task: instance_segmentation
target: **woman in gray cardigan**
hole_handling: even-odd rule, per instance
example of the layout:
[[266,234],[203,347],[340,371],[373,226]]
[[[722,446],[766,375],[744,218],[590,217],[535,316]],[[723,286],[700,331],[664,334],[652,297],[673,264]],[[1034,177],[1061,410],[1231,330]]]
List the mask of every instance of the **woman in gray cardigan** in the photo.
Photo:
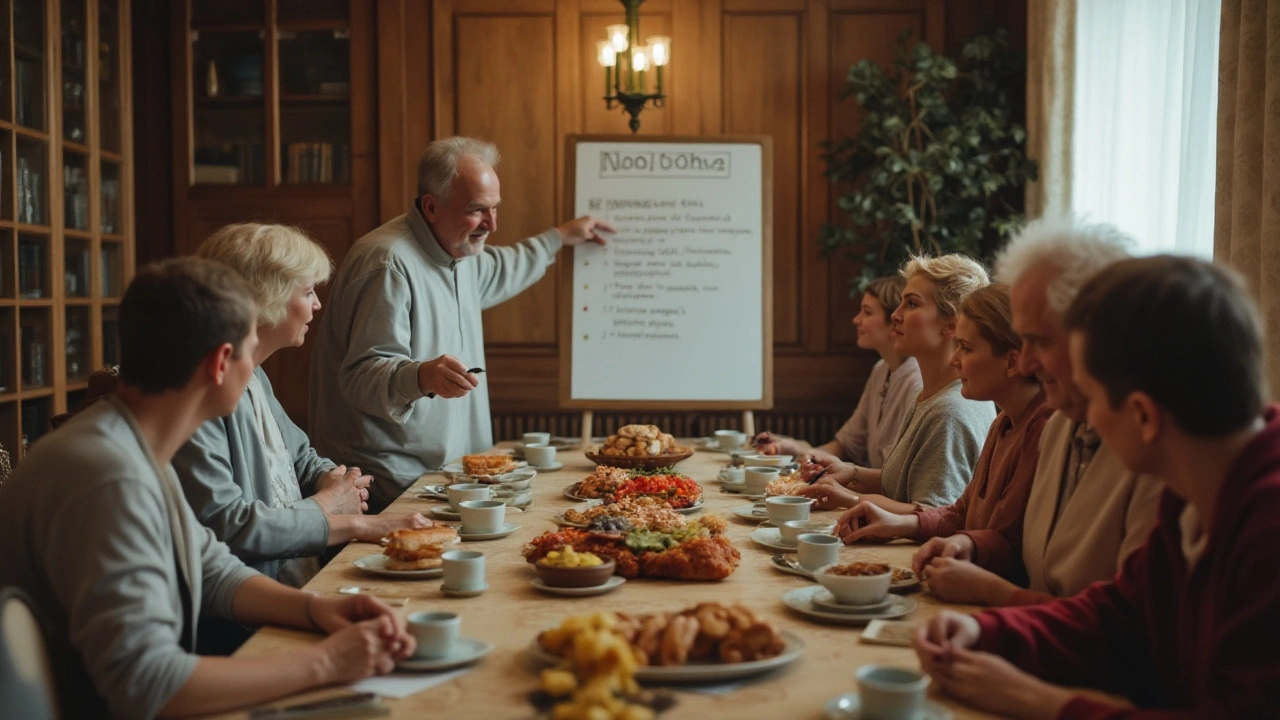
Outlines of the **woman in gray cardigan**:
[[286,584],[301,587],[319,570],[318,557],[326,547],[354,540],[377,542],[391,530],[431,525],[419,512],[363,516],[371,477],[318,456],[304,432],[290,420],[273,393],[261,363],[281,348],[301,346],[314,312],[320,308],[314,287],[328,279],[332,264],[324,249],[297,229],[288,226],[247,223],[223,227],[206,240],[195,254],[231,265],[252,284],[259,309],[258,344],[254,359],[255,371],[233,414],[205,422],[172,460],[187,499],[199,520],[225,542],[236,556],[259,571]]
[[879,470],[840,461],[830,455],[816,455],[803,469],[804,478],[822,477],[802,494],[816,499],[818,508],[850,507],[864,499],[894,513],[911,513],[918,507],[944,507],[957,501],[970,481],[988,429],[997,414],[993,403],[968,400],[961,396],[957,370],[949,364],[956,347],[955,332],[958,309],[967,294],[990,283],[981,265],[967,257],[953,254],[932,258],[926,256],[912,257],[900,273],[907,279],[901,303],[893,315],[896,352],[917,359],[923,386],[918,398],[907,410],[895,444]]

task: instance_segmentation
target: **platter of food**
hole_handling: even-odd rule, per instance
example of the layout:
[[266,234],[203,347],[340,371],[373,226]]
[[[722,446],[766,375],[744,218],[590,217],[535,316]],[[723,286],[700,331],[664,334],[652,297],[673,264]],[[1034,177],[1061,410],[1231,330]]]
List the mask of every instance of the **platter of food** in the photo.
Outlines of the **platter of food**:
[[681,580],[714,581],[723,580],[735,571],[741,559],[740,553],[724,535],[727,524],[724,519],[713,515],[705,515],[682,526],[657,529],[634,528],[628,531],[597,531],[574,528],[546,532],[530,541],[522,550],[526,561],[533,564],[551,552],[571,547],[577,552],[612,558],[616,561],[615,573],[625,578],[650,577]]
[[702,489],[700,485],[686,476],[676,473],[659,471],[627,470],[599,465],[592,474],[583,480],[571,484],[564,489],[564,497],[576,500],[601,500],[608,503],[645,497],[658,499],[677,511],[693,513],[698,511],[702,504]]
[[629,469],[654,469],[670,467],[692,456],[693,450],[676,444],[673,436],[660,430],[657,426],[633,424],[621,427],[616,434],[609,436],[599,448],[586,450],[585,457],[598,465]]
[[[916,588],[920,585],[920,580],[910,568],[892,567],[892,574],[889,588],[890,592],[907,592]],[[794,554],[785,554],[780,553],[772,555],[771,564],[775,569],[785,573],[797,575],[813,580],[813,573],[800,566]]]
[[635,681],[651,683],[694,683],[717,682],[750,677],[791,664],[803,654],[806,644],[797,634],[780,630],[745,606],[716,603],[702,603],[675,612],[638,615],[619,613],[598,613],[593,616],[569,617],[558,627],[542,631],[534,642],[530,653],[545,664],[562,664],[573,652],[578,632],[605,632],[628,645],[639,664],[634,673]]
[[626,532],[637,529],[664,531],[683,528],[690,522],[682,511],[674,510],[662,500],[650,497],[623,498],[615,503],[604,503],[599,500],[586,501],[552,517],[553,521],[564,527],[584,528],[602,532]]

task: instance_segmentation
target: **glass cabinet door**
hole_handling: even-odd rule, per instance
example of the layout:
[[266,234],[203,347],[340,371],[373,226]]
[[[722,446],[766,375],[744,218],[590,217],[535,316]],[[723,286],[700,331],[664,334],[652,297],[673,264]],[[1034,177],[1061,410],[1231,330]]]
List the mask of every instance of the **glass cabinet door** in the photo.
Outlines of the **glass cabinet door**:
[[327,30],[280,30],[277,35],[280,76],[280,129],[282,182],[292,184],[344,184],[350,182],[350,105],[349,32],[346,28]]
[[216,2],[194,3],[191,37],[192,44],[193,136],[194,184],[261,185],[266,183],[264,155],[265,133],[264,19],[261,3],[230,2],[219,8]]

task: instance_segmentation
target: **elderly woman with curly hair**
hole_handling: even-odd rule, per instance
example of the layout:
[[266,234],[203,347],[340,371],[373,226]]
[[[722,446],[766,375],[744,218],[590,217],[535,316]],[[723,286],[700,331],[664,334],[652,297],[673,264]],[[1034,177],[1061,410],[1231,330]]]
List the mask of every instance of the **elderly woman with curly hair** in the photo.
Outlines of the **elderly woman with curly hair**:
[[250,282],[259,308],[258,344],[254,356],[255,371],[233,414],[205,422],[173,460],[188,501],[198,518],[242,560],[269,577],[299,588],[318,571],[320,554],[328,547],[354,540],[376,542],[391,530],[431,525],[418,512],[364,516],[371,478],[355,468],[344,467],[318,455],[305,433],[291,421],[276,398],[261,364],[280,348],[301,346],[314,313],[321,307],[314,286],[328,280],[333,265],[324,249],[298,229],[282,225],[248,223],[225,226],[207,239],[195,254],[230,265]]

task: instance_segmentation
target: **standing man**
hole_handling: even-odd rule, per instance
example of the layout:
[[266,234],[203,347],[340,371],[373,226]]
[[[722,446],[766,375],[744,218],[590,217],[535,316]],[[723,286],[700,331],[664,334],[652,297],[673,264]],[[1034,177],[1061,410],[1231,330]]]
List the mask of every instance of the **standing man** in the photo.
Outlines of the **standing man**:
[[464,454],[489,448],[492,438],[487,386],[469,368],[485,368],[481,312],[513,297],[540,279],[562,245],[574,246],[589,240],[603,244],[602,232],[613,232],[610,225],[585,215],[509,247],[485,247],[488,236],[497,229],[497,211],[501,201],[497,174],[498,150],[489,143],[461,136],[431,142],[418,164],[418,195],[409,211],[367,234],[352,247],[331,288],[330,309],[321,321],[312,364],[309,423],[314,446],[324,456],[346,458],[374,476],[369,501],[370,512],[381,511],[420,475]]

